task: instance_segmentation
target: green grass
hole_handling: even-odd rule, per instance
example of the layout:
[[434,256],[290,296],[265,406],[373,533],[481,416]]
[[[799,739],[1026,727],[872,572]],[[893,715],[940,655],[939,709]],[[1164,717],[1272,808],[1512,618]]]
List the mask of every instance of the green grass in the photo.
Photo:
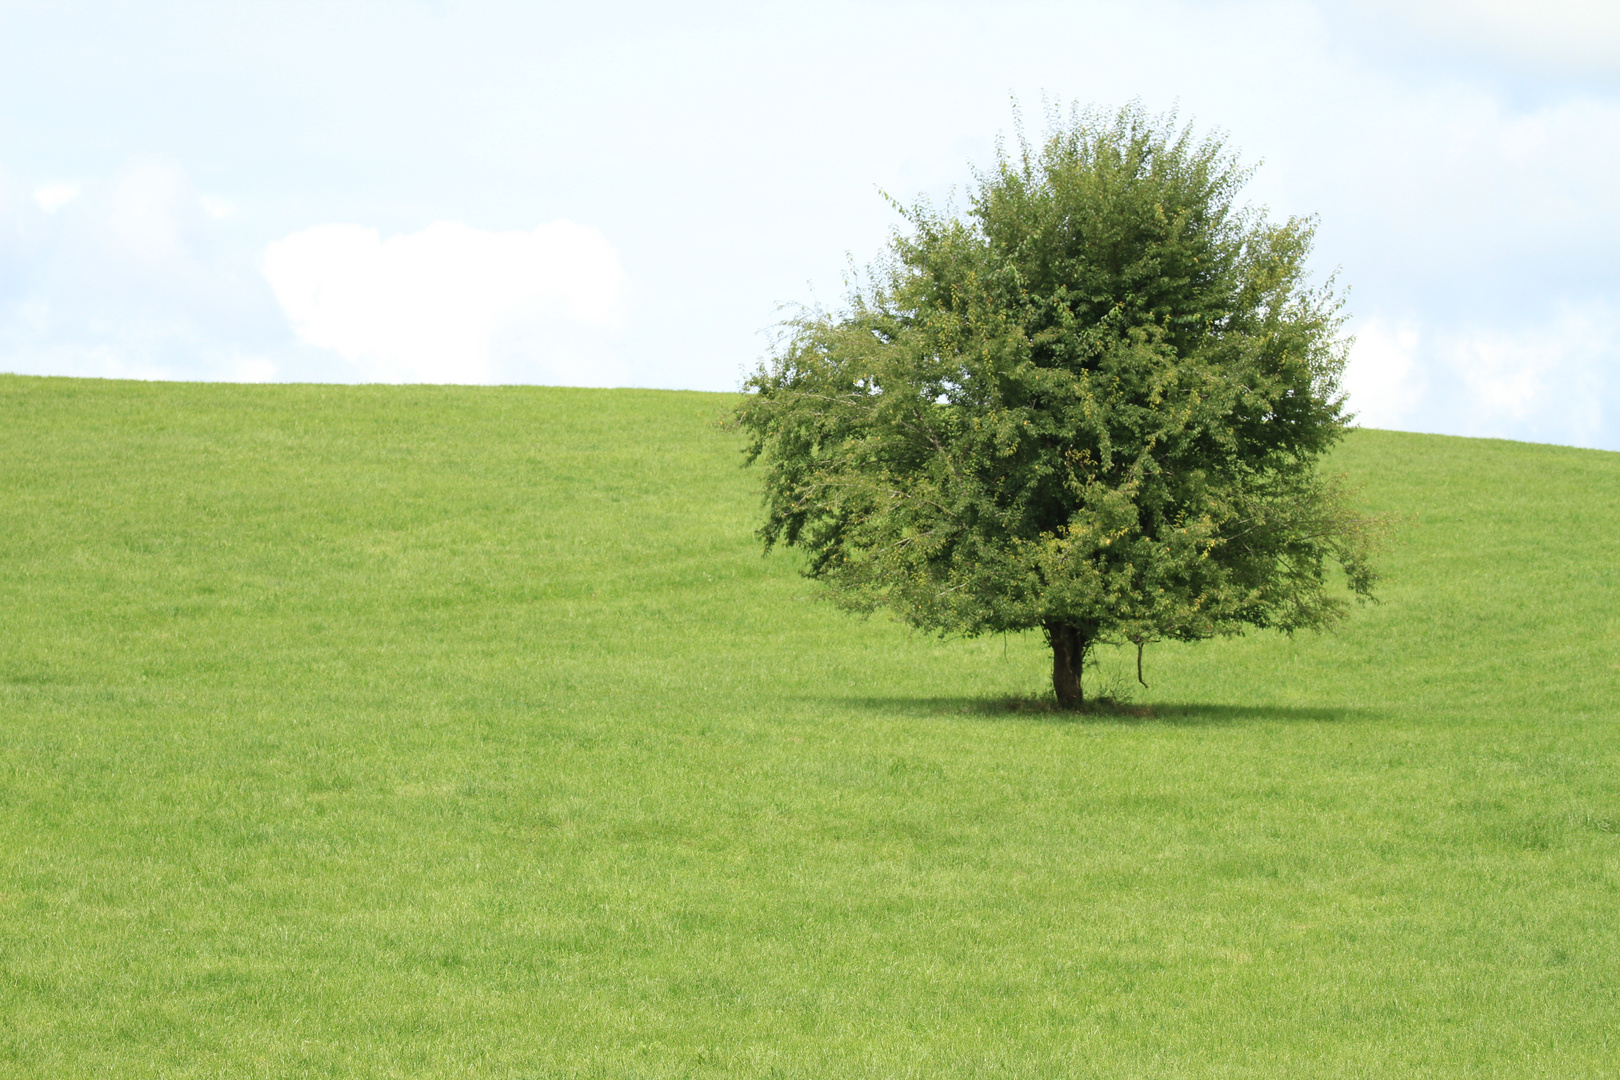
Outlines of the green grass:
[[[1620,1066],[1620,454],[1498,442],[1357,431],[1336,458],[1375,509],[1405,515],[1379,606],[1360,610],[1338,635],[1152,647],[1129,713],[1072,718],[1038,708],[1048,661],[1036,636],[945,643],[816,602],[791,553],[762,557],[751,535],[757,502],[717,394],[547,389],[168,385],[0,377],[0,1076],[63,1077],[1602,1077]],[[1106,656],[1090,687],[1131,696],[1134,654]]]

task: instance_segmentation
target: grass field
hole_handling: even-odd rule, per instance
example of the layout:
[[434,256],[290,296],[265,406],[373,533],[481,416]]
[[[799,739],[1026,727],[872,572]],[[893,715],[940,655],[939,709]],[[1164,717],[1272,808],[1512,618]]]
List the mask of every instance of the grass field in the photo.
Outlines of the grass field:
[[[1132,714],[1070,718],[1041,709],[1048,659],[1036,636],[943,642],[818,603],[789,552],[762,557],[753,535],[756,476],[741,469],[722,394],[541,389],[147,384],[0,377],[0,1077],[1609,1077],[1620,1061],[1620,454],[1373,431],[1354,432],[1334,463],[1364,485],[1367,506],[1404,515],[1381,595],[1336,635],[1151,648]],[[1087,688],[1131,695],[1134,654],[1106,657]]]

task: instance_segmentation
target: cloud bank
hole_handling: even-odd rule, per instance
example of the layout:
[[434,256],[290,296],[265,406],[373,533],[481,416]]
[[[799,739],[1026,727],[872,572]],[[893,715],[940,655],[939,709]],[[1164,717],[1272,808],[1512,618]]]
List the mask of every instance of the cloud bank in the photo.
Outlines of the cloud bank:
[[0,174],[0,369],[23,373],[155,379],[621,384],[628,378],[613,349],[632,300],[631,285],[616,251],[599,230],[566,220],[524,232],[491,232],[448,221],[384,240],[375,229],[343,224],[320,225],[259,246],[236,226],[237,208],[223,197],[199,192],[178,162],[141,157],[100,182],[52,181],[28,185]]
[[1620,71],[1620,7],[1611,0],[1375,0],[1368,6],[1385,12],[1444,41],[1483,50],[1528,69],[1559,74],[1605,74]]
[[1434,326],[1416,322],[1395,323],[1375,318],[1360,323],[1344,385],[1362,426],[1598,446],[1611,442],[1614,419],[1620,416],[1620,365],[1616,358],[1620,334],[1620,311],[1606,303],[1566,306],[1538,325],[1502,327]]
[[376,230],[347,224],[318,225],[269,244],[263,256],[263,271],[299,338],[308,345],[333,350],[369,380],[393,382],[561,382],[576,385],[613,385],[625,376],[607,346],[621,328],[629,299],[629,282],[615,250],[598,230],[561,220],[526,232],[486,232],[455,222],[436,222],[419,232],[383,239]]
[[0,355],[7,370],[38,373],[145,378],[263,379],[275,375],[274,353],[289,339],[266,283],[205,212],[203,199],[178,164],[158,158],[137,158],[100,183],[52,182],[29,186],[0,175]]

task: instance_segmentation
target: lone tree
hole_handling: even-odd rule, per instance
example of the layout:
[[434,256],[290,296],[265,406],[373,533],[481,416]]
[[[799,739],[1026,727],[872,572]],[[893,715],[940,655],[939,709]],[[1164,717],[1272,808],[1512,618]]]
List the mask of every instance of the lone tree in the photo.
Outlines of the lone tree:
[[1053,686],[1061,706],[1081,707],[1083,665],[1097,643],[1135,644],[1162,639],[1197,640],[1253,628],[1324,628],[1344,616],[1350,596],[1370,597],[1376,576],[1368,561],[1378,523],[1351,510],[1344,490],[1316,466],[1349,425],[1338,383],[1345,357],[1339,295],[1305,277],[1313,222],[1294,218],[1278,223],[1233,201],[1249,175],[1221,143],[1131,105],[1113,114],[1074,110],[1037,149],[1023,142],[971,185],[965,214],[938,213],[925,203],[901,212],[908,226],[842,312],[810,311],[789,322],[774,355],[750,377],[736,419],[751,438],[748,461],[764,463],[764,541],[807,549],[809,576],[825,581],[843,605],[864,611],[886,606],[917,627],[966,635],[1042,628],[1053,653]]

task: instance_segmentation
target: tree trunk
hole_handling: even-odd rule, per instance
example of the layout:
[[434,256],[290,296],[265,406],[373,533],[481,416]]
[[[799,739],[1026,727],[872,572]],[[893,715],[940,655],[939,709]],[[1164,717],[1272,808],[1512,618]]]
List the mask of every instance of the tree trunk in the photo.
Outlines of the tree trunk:
[[1082,682],[1083,665],[1090,638],[1083,627],[1049,620],[1046,624],[1046,634],[1053,651],[1053,685],[1060,708],[1079,709],[1084,705]]

